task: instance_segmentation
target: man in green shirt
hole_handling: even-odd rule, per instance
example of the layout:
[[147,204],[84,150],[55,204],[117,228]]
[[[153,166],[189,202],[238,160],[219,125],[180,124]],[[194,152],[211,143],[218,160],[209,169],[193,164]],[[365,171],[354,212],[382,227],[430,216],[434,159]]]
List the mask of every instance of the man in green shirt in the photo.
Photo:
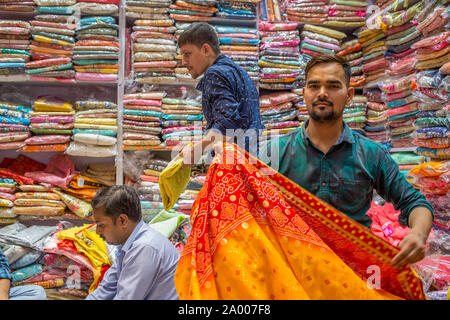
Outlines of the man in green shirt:
[[261,147],[260,159],[299,185],[363,225],[370,228],[372,221],[366,214],[371,205],[374,189],[387,201],[393,203],[395,208],[402,211],[399,217],[399,223],[412,229],[400,245],[400,251],[392,261],[393,265],[397,267],[407,263],[414,263],[424,258],[425,244],[432,226],[433,210],[429,202],[407,182],[388,152],[380,145],[356,132],[352,131],[343,120],[343,112],[346,105],[350,104],[354,94],[354,88],[349,87],[350,68],[342,58],[330,55],[321,55],[311,58],[306,67],[306,85],[302,93],[310,117],[302,127],[277,139],[273,139]]

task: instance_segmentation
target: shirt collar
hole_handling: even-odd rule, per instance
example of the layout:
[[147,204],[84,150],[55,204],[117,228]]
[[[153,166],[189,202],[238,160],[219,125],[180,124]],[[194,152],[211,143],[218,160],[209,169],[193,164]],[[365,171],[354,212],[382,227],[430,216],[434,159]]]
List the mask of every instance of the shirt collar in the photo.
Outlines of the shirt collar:
[[[352,131],[344,121],[343,120],[344,129],[339,139],[336,143],[335,145],[338,145],[345,141],[351,144],[355,143],[355,139],[353,135]],[[305,142],[308,141],[312,144],[312,142],[306,130],[307,127],[309,123],[309,119],[307,119],[304,123],[302,127],[302,137]]]
[[[223,60],[228,58],[227,56],[223,54],[219,54],[219,55],[215,60],[211,66],[212,66],[222,61]],[[202,77],[198,83],[196,87],[197,90],[202,91],[204,85],[204,81],[205,77]],[[206,70],[205,73],[207,72]]]
[[119,245],[119,251],[123,251],[126,252],[132,245],[136,238],[138,233],[142,228],[144,225],[145,224],[143,220],[141,220],[136,226],[133,231],[130,235],[126,241],[121,247]]

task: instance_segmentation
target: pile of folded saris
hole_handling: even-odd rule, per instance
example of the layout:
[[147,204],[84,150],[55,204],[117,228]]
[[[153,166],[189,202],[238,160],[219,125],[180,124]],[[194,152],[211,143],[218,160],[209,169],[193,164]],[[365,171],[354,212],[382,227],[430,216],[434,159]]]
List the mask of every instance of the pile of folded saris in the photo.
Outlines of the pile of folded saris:
[[243,0],[239,1],[231,0],[218,0],[217,3],[218,12],[216,14],[217,17],[228,19],[256,19],[257,7],[259,0]]
[[266,128],[262,133],[263,139],[267,140],[276,138],[283,134],[291,132],[299,127],[298,112],[296,105],[301,99],[298,95],[292,92],[284,91],[267,94],[260,95],[260,110],[262,121]]
[[77,81],[116,81],[118,72],[119,47],[118,36],[118,25],[114,17],[89,17],[80,19],[80,25],[76,30],[76,34],[77,42],[75,43],[73,61],[76,72],[75,76]]
[[74,17],[75,9],[73,5],[77,2],[73,0],[56,1],[58,0],[36,0],[38,6],[36,10],[37,14],[31,22],[31,34],[33,38],[32,46],[30,45],[32,61],[27,64],[27,72],[32,80],[45,81],[51,81],[74,82],[75,74],[72,61],[73,49],[75,45],[75,30]]
[[171,98],[167,96],[162,99],[162,139],[167,147],[181,146],[192,142],[193,143],[200,141],[202,139],[204,130],[202,108],[201,103],[194,99],[187,99]]
[[75,108],[76,112],[74,118],[74,124],[75,128],[73,133],[72,140],[66,152],[68,154],[72,156],[103,157],[110,157],[116,155],[117,117],[117,104],[107,101],[75,101]]
[[364,78],[364,85],[371,85],[371,86],[379,80],[385,78],[385,72],[388,66],[388,62],[384,55],[387,51],[386,42],[385,38],[387,36],[383,30],[376,30],[365,28],[357,34],[359,42],[362,48],[363,54],[362,58]]
[[[230,58],[247,72],[252,80],[256,82],[259,80],[258,49],[259,40],[257,34],[257,29],[253,28],[222,26],[215,26],[216,33],[217,32],[220,44],[221,52]],[[260,81],[265,81],[266,79]]]
[[32,109],[26,106],[16,104],[5,101],[6,102],[0,102],[0,150],[18,150],[25,146],[24,141],[30,136],[29,125],[30,124],[29,115]]
[[213,16],[218,10],[215,6],[217,2],[214,0],[178,0],[169,6],[170,18],[177,22],[187,22],[210,21]]
[[350,86],[355,87],[362,87],[365,80],[363,72],[363,52],[362,47],[358,39],[354,39],[345,42],[341,44],[340,49],[336,54],[336,55],[341,57],[350,65],[351,71]]
[[30,13],[34,12],[36,7],[36,3],[34,1],[28,0],[5,0],[0,3],[0,11],[7,11],[4,13],[13,12]]
[[176,81],[175,70],[178,64],[176,60],[176,54],[177,48],[173,34],[176,30],[173,20],[168,18],[164,19],[154,19],[136,20],[131,36],[132,46],[132,69],[135,81],[146,83],[172,81]]
[[26,63],[30,62],[30,54],[29,50],[30,40],[30,26],[29,22],[16,20],[2,20],[0,23],[0,78],[6,80],[11,79],[24,80],[26,79],[25,72]]
[[343,119],[351,129],[353,129],[363,134],[364,134],[363,128],[366,121],[367,98],[363,95],[354,95],[350,104],[344,108]]
[[168,19],[168,9],[171,2],[170,0],[126,0],[125,3],[126,16],[132,18],[161,20]]
[[298,23],[285,23],[273,24],[265,22],[260,22],[259,28],[261,37],[259,62],[260,70],[260,82],[259,87],[263,89],[280,90],[293,89],[297,87],[297,80],[304,75],[304,68],[306,64],[301,57],[299,48],[300,40],[298,28]]
[[77,4],[82,15],[113,16],[118,16],[119,12],[120,0],[76,0]]
[[152,91],[148,92],[136,92],[124,95],[123,133],[123,150],[149,150],[154,146],[158,146],[161,144],[160,135],[161,131],[162,101],[166,95],[166,91]]
[[25,140],[26,145],[21,150],[25,152],[56,152],[65,151],[69,145],[74,125],[74,112],[72,104],[62,101],[57,98],[47,97],[43,97],[35,101],[33,105],[33,111],[30,112],[30,129],[33,134],[33,136]]
[[382,91],[378,88],[373,88],[371,89],[364,89],[363,94],[367,99],[367,107],[366,122],[364,128],[365,132],[365,136],[381,144],[388,145],[389,135],[389,122],[386,113],[387,108],[385,103],[382,97]]
[[302,27],[303,29],[301,35],[301,39],[302,39],[300,48],[302,55],[305,61],[309,61],[313,56],[319,55],[324,53],[327,54],[335,54],[341,50],[341,43],[344,38],[346,38],[346,34],[329,28],[307,24]]

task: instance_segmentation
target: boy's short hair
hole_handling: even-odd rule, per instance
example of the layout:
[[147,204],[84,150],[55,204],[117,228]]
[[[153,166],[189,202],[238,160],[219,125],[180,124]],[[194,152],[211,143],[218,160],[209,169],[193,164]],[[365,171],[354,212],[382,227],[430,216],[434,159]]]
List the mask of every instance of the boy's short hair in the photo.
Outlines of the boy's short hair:
[[220,54],[220,45],[218,37],[214,27],[204,22],[198,22],[190,25],[180,36],[178,40],[178,45],[181,49],[181,47],[186,44],[192,44],[200,48],[206,43],[210,45],[212,49],[216,54]]

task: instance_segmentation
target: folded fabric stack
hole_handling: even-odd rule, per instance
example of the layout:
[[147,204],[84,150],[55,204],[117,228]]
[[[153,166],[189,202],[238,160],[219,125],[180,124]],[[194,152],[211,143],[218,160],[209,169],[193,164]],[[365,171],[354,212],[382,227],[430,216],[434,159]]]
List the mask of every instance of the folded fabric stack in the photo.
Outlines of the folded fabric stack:
[[[105,157],[116,156],[116,151],[117,113],[117,108],[116,104],[108,101],[77,101],[75,104],[76,113],[74,118],[75,128],[71,143],[66,152],[68,154],[72,156]],[[88,109],[91,105],[95,108]]]
[[[17,215],[13,211],[14,202],[16,199],[15,195],[17,188],[18,183],[13,179],[4,178],[0,178],[0,225],[10,224],[16,222],[17,222]],[[4,167],[1,164],[0,167]]]
[[36,5],[34,1],[28,0],[19,0],[21,1],[15,0],[3,0],[0,4],[0,11],[15,12],[31,12],[35,11]]
[[[328,19],[328,6],[329,0],[294,0],[288,2],[286,6],[285,13],[289,21],[297,21],[301,23],[322,24]],[[276,17],[277,15],[277,3],[272,10],[269,9],[269,16],[271,15],[270,11],[273,11],[273,16]],[[271,0],[267,2],[272,2]]]
[[283,134],[291,132],[299,127],[299,121],[297,120],[298,112],[296,105],[301,98],[296,93],[284,91],[282,92],[278,92],[267,94],[262,94],[260,97],[260,109],[262,121],[266,128],[262,133],[262,138],[266,140],[275,138]]
[[362,84],[373,87],[373,84],[385,77],[385,72],[388,66],[388,60],[384,57],[387,50],[385,38],[387,36],[383,30],[374,30],[365,28],[364,30],[360,31],[357,35],[363,51],[362,60],[363,65],[364,81]]
[[412,44],[412,48],[417,50],[417,59],[418,61],[415,67],[418,70],[433,69],[442,67],[445,63],[449,62],[450,58],[450,31],[446,31],[426,38],[416,42]]
[[302,126],[304,122],[308,119],[309,119],[309,114],[306,106],[303,99],[303,92],[302,88],[296,88],[298,89],[293,89],[292,92],[296,94],[298,96],[297,100],[298,101],[294,103],[294,106],[297,110],[297,119],[299,122],[299,126]]
[[112,186],[116,184],[116,168],[115,164],[107,163],[89,163],[86,167],[82,172],[84,176],[94,180],[98,183],[102,184],[104,186]]
[[65,279],[71,275],[71,272],[67,273],[50,268],[46,265],[44,259],[45,255],[44,250],[45,243],[57,229],[52,226],[42,226],[34,225],[28,227],[21,223],[17,222],[0,230],[0,242],[2,244],[5,255],[9,262],[12,276],[11,287],[23,285],[37,285],[46,289],[64,287]]
[[36,0],[38,6],[36,10],[37,14],[31,22],[31,32],[33,41],[30,47],[32,60],[27,66],[27,72],[32,80],[45,81],[75,82],[75,73],[72,62],[72,53],[75,42],[75,31],[74,16],[75,10],[73,6],[77,0],[66,0],[62,1],[54,0]]
[[305,24],[301,34],[302,42],[300,47],[304,60],[308,61],[314,56],[319,55],[324,53],[331,54],[336,54],[340,49],[341,41],[347,37],[345,33],[328,28],[313,25]]
[[29,115],[32,110],[31,108],[7,102],[0,102],[0,150],[18,150],[25,146],[24,140],[30,137],[30,134],[28,125],[30,124]]
[[[296,88],[299,84],[298,80],[304,76],[304,69],[306,64],[301,57],[299,47],[300,41],[297,23],[281,23],[273,24],[265,22],[260,22],[259,28],[261,37],[259,62],[260,70],[260,88],[274,90],[283,90]],[[249,56],[258,55],[256,50],[253,55],[252,52],[243,52],[243,54]]]
[[[199,80],[202,76],[201,76],[197,79],[194,80],[186,67],[182,66],[182,56],[180,50],[180,49],[177,44],[177,49],[176,58],[177,66],[175,69],[175,74],[176,78],[180,81],[195,81]],[[176,30],[175,35],[175,40],[178,41],[179,36],[192,24],[188,22],[176,22],[175,25]]]
[[414,90],[413,95],[417,98],[419,111],[417,118],[413,123],[416,128],[414,144],[418,147],[416,151],[417,154],[441,161],[450,159],[450,145],[449,141],[450,133],[450,121],[448,116],[450,109],[450,76],[442,74],[438,69],[433,69],[420,72],[415,75],[415,80],[413,86]]
[[364,135],[364,130],[363,130],[366,120],[367,98],[363,95],[354,95],[351,104],[345,107],[343,115],[343,119],[347,124],[350,128],[355,130]]
[[82,15],[89,15],[110,16],[118,16],[119,12],[120,0],[78,0],[76,1]]
[[146,164],[140,177],[136,187],[141,203],[142,213],[144,222],[149,223],[163,208],[162,199],[160,194],[158,181],[160,174],[170,162],[165,160],[159,159],[150,159]]
[[323,24],[327,26],[338,27],[349,27],[353,28],[360,27],[364,26],[366,23],[365,19],[366,15],[366,10],[368,5],[367,1],[339,0],[329,0],[327,15],[328,15],[327,19]]
[[363,72],[363,54],[362,47],[358,39],[355,39],[344,42],[341,46],[340,49],[336,54],[336,55],[341,57],[348,63],[351,68],[350,86],[355,87],[360,87],[364,84],[365,80]]
[[162,20],[168,19],[168,10],[172,0],[126,0],[125,3],[126,16],[131,18],[150,19],[164,19]]
[[21,150],[25,152],[56,152],[65,151],[69,145],[70,139],[72,134],[72,130],[74,126],[74,115],[75,113],[71,104],[60,100],[56,98],[40,98],[34,102],[33,110],[30,114],[30,129],[34,135],[31,137],[25,140],[26,145]]
[[223,0],[218,0],[217,6],[219,11],[216,14],[217,17],[229,19],[256,19],[257,4],[259,3],[259,0],[244,0],[240,1],[230,0],[231,1]]
[[45,187],[41,185],[19,185],[20,192],[15,193],[16,199],[14,203],[13,213],[19,216],[23,215],[40,216],[54,216],[63,215],[66,209],[66,205],[58,194],[53,193],[50,188]]
[[386,113],[387,110],[386,105],[382,97],[382,91],[378,88],[373,88],[371,89],[364,89],[363,94],[367,99],[367,109],[366,120],[364,128],[365,132],[365,136],[389,148],[388,142],[389,140],[389,122]]
[[182,252],[189,236],[192,228],[190,223],[190,219],[189,215],[173,210],[166,211],[164,210],[159,212],[155,217],[148,222],[149,226],[156,230],[162,234],[169,239],[169,240],[180,253]]
[[[222,53],[226,55],[247,72],[253,81],[257,82],[259,79],[259,74],[258,57],[257,52],[259,41],[257,34],[257,29],[251,28],[220,26],[216,26],[215,28],[219,38]],[[247,51],[257,54],[250,55],[245,52]],[[265,78],[260,81],[263,82],[269,79]],[[255,49],[248,50],[249,47],[253,47]]]
[[118,30],[118,26],[114,17],[88,17],[80,20],[80,25],[76,30],[76,35],[77,41],[74,48],[73,62],[76,73],[75,77],[77,81],[117,81],[119,52]]
[[90,203],[93,197],[95,196],[96,192],[106,185],[98,180],[94,179],[82,174],[77,174],[71,180],[68,187],[64,189],[64,193],[87,202]]
[[418,13],[415,19],[418,23],[417,28],[424,36],[428,36],[432,33],[442,32],[446,30],[449,19],[449,5],[448,1],[431,1],[424,5],[424,9]]
[[25,71],[25,65],[30,59],[29,44],[30,46],[30,25],[28,22],[15,20],[2,20],[0,23],[0,78],[7,80],[11,79],[26,80]]
[[85,297],[91,292],[96,289],[102,278],[111,265],[111,261],[108,254],[108,249],[105,242],[102,239],[95,231],[95,224],[86,224],[80,227],[70,227],[70,224],[65,224],[64,228],[59,224],[57,229],[45,243],[43,250],[46,254],[44,261],[46,267],[51,273],[62,274],[65,270],[67,279],[61,278],[63,285],[58,288],[58,292],[67,295],[72,295],[78,297]]
[[426,157],[418,155],[415,153],[411,151],[401,151],[393,150],[395,151],[390,151],[393,159],[399,166],[399,170],[404,174],[408,174],[406,173],[413,168],[413,167],[423,163],[426,161]]
[[204,128],[202,124],[203,118],[201,103],[194,99],[180,99],[166,97],[162,99],[162,122],[168,125],[167,127],[163,125],[162,135],[162,139],[166,146],[170,147],[180,145],[184,145],[191,142],[197,142],[201,140],[203,136],[203,132]]
[[160,120],[162,116],[162,99],[166,96],[166,92],[162,91],[158,92],[154,91],[155,92],[138,92],[124,95],[123,133],[123,150],[149,150],[154,146],[159,146],[161,141],[159,136],[161,132],[161,124]]
[[168,18],[163,20],[137,20],[133,29],[134,32],[131,34],[132,46],[132,68],[135,80],[142,83],[146,83],[170,81],[174,81],[177,79],[175,75],[175,68],[177,67],[176,54],[177,48],[173,34],[176,30],[171,19]]
[[407,150],[414,150],[413,135],[415,128],[413,124],[414,121],[417,117],[417,113],[419,112],[417,98],[412,94],[411,85],[414,78],[413,75],[403,76],[403,77],[386,80],[379,85],[380,89],[384,92],[384,98],[387,109],[386,113],[390,122],[390,144],[395,148],[407,148]]
[[169,10],[170,18],[178,22],[186,22],[207,21],[211,21],[213,15],[219,10],[215,7],[216,3],[216,0],[178,0],[169,6]]

